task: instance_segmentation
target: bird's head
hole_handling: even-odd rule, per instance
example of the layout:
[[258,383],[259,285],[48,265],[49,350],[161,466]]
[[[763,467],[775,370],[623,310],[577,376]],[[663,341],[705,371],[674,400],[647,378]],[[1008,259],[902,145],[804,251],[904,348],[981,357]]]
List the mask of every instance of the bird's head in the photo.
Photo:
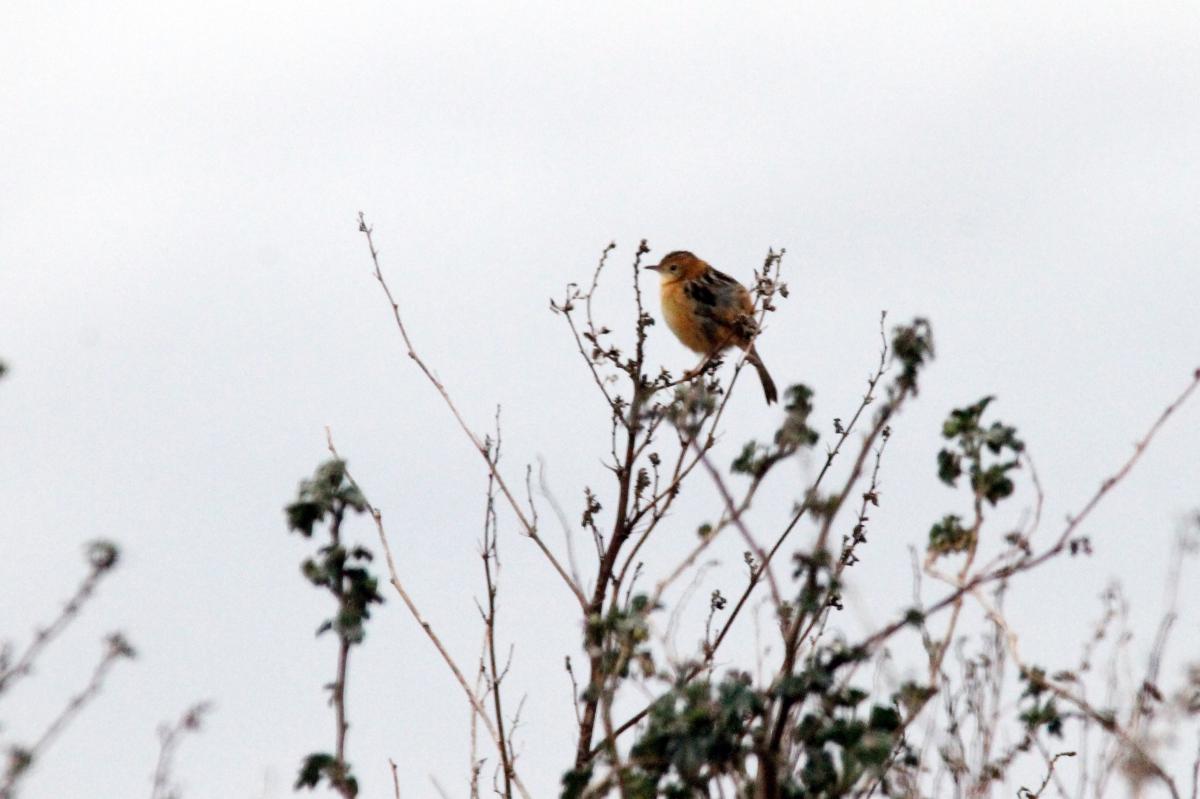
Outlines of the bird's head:
[[703,274],[708,267],[706,263],[688,251],[675,251],[668,254],[657,264],[645,267],[645,268],[659,273],[661,282],[666,283],[697,278]]

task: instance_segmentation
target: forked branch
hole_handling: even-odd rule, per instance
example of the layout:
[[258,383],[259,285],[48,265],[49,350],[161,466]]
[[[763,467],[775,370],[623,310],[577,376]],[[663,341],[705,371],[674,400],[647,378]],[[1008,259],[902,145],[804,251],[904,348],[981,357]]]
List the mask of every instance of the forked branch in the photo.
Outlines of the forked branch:
[[[476,693],[470,686],[460,668],[426,619],[422,615],[400,579],[382,520],[382,512],[367,499],[365,494],[347,469],[346,478],[364,498],[365,505],[375,523],[380,542],[384,552],[389,574],[389,581],[414,619],[426,634],[462,689],[474,714],[482,721],[498,751],[507,751],[496,727]],[[510,781],[524,799],[529,799],[529,795],[516,772],[513,768]],[[331,432],[326,428],[328,449],[335,458],[342,460],[333,442]]]
[[535,543],[571,591],[582,607],[587,608],[587,600],[580,588],[541,538],[536,527],[491,461],[486,443],[466,423],[445,387],[416,352],[402,320],[397,302],[381,271],[378,251],[373,242],[372,234],[373,230],[365,221],[364,213],[359,212],[359,231],[365,235],[374,267],[374,276],[381,287],[390,305],[397,328],[402,338],[409,358],[413,360],[440,395],[460,427],[467,436],[475,449],[484,459],[490,474],[494,476],[497,486],[514,513],[525,535]]

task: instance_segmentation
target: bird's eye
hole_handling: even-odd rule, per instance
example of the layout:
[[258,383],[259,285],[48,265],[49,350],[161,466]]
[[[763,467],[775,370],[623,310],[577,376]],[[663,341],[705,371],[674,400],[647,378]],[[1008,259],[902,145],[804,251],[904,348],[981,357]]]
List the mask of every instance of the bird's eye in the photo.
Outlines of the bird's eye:
[[670,267],[670,271],[672,272],[676,272],[677,270],[677,265],[673,265]]

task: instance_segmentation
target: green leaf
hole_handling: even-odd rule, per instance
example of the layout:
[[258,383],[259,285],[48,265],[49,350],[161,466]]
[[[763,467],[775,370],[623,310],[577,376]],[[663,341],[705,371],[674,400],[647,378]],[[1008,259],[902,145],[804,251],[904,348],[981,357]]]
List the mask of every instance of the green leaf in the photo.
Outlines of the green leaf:
[[733,462],[731,466],[731,472],[751,475],[755,475],[760,467],[761,460],[758,457],[760,446],[756,441],[751,440],[744,445],[739,455]]
[[579,799],[590,782],[592,774],[591,767],[583,769],[567,771],[562,777],[563,791],[561,795],[562,799]]
[[303,762],[296,782],[294,786],[294,790],[305,788],[313,789],[317,787],[322,777],[336,762],[334,756],[327,753],[314,753],[307,756]]
[[869,725],[872,729],[890,733],[896,731],[901,727],[902,721],[899,713],[895,708],[878,705],[875,705],[872,709],[870,714]]
[[324,517],[325,511],[321,505],[311,500],[301,500],[286,506],[285,510],[289,530],[299,532],[306,537],[311,537],[315,524]]
[[937,458],[939,479],[948,486],[955,486],[957,478],[962,474],[961,460],[960,456],[945,449],[938,452]]
[[963,527],[959,515],[949,514],[932,526],[930,531],[928,548],[930,552],[942,555],[968,551],[974,542],[974,534],[972,530]]
[[893,357],[901,363],[902,371],[896,382],[898,387],[903,390],[911,390],[915,396],[917,392],[917,380],[919,372],[934,356],[934,350],[931,327],[926,319],[917,317],[910,325],[895,327],[891,345]]

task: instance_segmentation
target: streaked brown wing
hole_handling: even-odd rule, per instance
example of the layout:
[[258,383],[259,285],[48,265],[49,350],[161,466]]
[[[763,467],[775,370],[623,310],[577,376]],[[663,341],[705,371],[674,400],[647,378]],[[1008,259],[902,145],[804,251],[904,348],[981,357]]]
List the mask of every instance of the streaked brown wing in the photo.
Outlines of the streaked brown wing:
[[693,300],[701,306],[698,310],[703,313],[706,308],[710,310],[716,307],[718,303],[718,291],[711,282],[703,279],[688,281],[684,287],[684,292],[687,297]]
[[699,279],[719,297],[717,304],[721,308],[723,317],[727,321],[732,321],[735,316],[742,313],[753,313],[753,303],[747,290],[737,280],[726,274],[711,268]]
[[737,280],[726,274],[720,271],[710,267],[708,271],[700,279],[714,285],[740,285]]

